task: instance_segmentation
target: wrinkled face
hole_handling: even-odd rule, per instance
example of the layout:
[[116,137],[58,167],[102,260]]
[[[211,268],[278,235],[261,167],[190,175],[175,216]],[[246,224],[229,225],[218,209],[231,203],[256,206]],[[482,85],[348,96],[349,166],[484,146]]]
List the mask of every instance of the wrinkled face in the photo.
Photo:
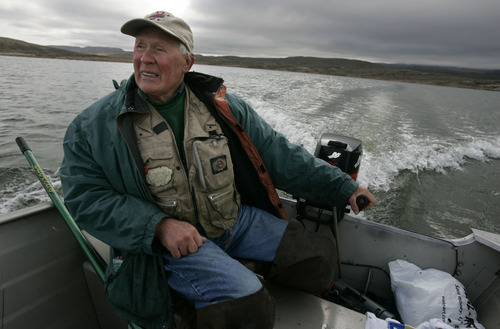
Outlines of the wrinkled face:
[[178,89],[183,80],[184,74],[188,72],[193,64],[195,58],[181,54],[179,49],[180,43],[177,39],[156,28],[152,27],[143,29],[137,34],[133,54],[133,60],[135,80],[140,89],[155,101],[162,102],[169,100]]

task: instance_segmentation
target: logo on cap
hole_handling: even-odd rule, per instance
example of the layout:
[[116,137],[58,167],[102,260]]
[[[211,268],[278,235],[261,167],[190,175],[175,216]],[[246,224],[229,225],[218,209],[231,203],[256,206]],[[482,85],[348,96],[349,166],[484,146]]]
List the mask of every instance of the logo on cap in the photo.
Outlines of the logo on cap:
[[156,13],[152,15],[151,15],[145,18],[151,20],[152,20],[164,18],[166,16],[168,16],[164,13]]

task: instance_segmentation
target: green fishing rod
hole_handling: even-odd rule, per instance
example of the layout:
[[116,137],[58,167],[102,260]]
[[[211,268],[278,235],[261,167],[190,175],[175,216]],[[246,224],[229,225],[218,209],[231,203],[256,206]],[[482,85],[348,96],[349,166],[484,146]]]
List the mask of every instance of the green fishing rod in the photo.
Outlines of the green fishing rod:
[[62,216],[65,222],[73,235],[102,282],[105,280],[105,271],[95,250],[90,245],[90,244],[77,225],[48,178],[39,164],[30,148],[23,137],[17,137],[16,142],[25,157],[34,170],[35,173],[48,195]]
[[[74,220],[48,178],[39,164],[30,148],[23,137],[17,137],[15,140],[24,156],[25,156],[28,162],[33,168],[35,173],[42,185],[64,220],[73,235],[97,274],[103,283],[105,282],[105,270],[96,251],[92,247]],[[140,329],[142,328],[132,323],[128,323],[132,329]]]

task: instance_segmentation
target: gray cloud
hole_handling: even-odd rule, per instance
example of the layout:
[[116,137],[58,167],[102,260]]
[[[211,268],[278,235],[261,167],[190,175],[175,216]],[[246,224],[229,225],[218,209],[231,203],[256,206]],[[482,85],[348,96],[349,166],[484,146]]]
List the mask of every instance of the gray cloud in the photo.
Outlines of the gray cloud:
[[[277,0],[273,1],[255,0],[250,2],[226,0],[190,0],[180,13],[172,12],[184,18],[191,26],[195,35],[195,53],[216,55],[269,56],[280,57],[295,56],[343,57],[381,62],[397,62],[475,67],[500,69],[500,19],[500,0],[423,0],[415,1],[393,0],[353,0],[349,1],[331,0]],[[0,6],[0,26],[3,36],[41,44],[55,44],[105,46],[119,47],[130,50],[133,42],[130,37],[121,35],[119,29],[126,20],[144,15],[155,10],[169,10],[168,5],[156,7],[154,3],[125,4],[119,0],[105,1],[88,0],[77,4],[60,0],[40,0],[28,7],[12,4],[7,0],[3,0]]]

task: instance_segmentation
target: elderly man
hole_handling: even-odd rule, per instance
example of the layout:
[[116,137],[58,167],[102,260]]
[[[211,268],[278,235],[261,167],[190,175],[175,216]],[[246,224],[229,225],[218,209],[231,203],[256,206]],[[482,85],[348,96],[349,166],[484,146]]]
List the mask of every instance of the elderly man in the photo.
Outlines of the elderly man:
[[275,187],[304,198],[341,206],[349,203],[356,214],[359,210],[354,200],[360,195],[368,196],[371,207],[376,201],[372,194],[338,169],[316,158],[275,131],[241,99],[229,93],[220,78],[189,72],[194,62],[192,31],[183,20],[163,11],[158,11],[143,18],[131,20],[123,25],[121,31],[135,38],[133,57],[134,74],[113,92],[84,110],[69,126],[64,141],[64,158],[60,171],[66,204],[78,223],[87,231],[111,246],[111,261],[107,271],[106,289],[114,309],[120,316],[149,328],[168,327],[172,320],[172,293],[191,303],[196,310],[195,325],[199,328],[272,328],[274,324],[274,302],[256,275],[235,259],[255,260],[266,269],[263,275],[267,279],[293,285],[310,292],[319,292],[328,286],[334,275],[336,259],[332,239],[306,231],[300,222],[287,219]]

